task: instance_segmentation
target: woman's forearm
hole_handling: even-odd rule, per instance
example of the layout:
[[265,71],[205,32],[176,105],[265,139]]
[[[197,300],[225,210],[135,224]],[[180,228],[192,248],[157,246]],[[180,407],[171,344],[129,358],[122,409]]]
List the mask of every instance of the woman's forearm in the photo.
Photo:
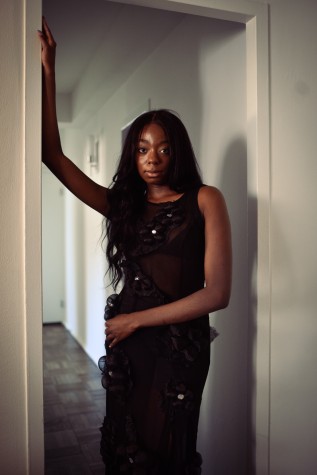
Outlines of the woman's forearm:
[[43,98],[42,109],[43,116],[42,135],[43,140],[42,145],[43,160],[50,168],[54,168],[54,164],[57,165],[58,158],[62,151],[58,126],[56,108],[56,94],[55,75],[54,71],[47,72],[43,67],[43,89],[42,94]]
[[229,289],[225,291],[217,291],[206,287],[186,297],[171,303],[141,311],[137,311],[130,314],[120,314],[105,322],[106,329],[105,331],[108,343],[110,348],[116,345],[118,342],[127,338],[136,331],[142,328],[175,324],[193,320],[207,314],[226,307],[229,301]]
[[144,327],[166,325],[184,322],[195,319],[201,316],[226,307],[229,302],[229,292],[213,290],[207,287],[206,287],[188,296],[174,302],[142,311],[133,313],[133,318],[136,329]]

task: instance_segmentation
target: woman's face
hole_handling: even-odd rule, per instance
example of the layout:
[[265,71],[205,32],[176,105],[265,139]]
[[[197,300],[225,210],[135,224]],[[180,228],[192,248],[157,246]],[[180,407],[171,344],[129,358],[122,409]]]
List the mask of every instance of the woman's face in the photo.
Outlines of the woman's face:
[[159,125],[153,123],[145,126],[142,131],[136,149],[136,164],[138,172],[141,178],[148,184],[158,185],[165,184],[168,173],[171,158],[170,153],[170,149],[168,140],[164,131]]

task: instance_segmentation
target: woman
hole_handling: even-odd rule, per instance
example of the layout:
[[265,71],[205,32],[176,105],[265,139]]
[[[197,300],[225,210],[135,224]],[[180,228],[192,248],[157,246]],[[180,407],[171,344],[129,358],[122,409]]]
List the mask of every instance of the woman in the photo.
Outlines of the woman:
[[43,80],[43,160],[56,176],[82,201],[106,217],[107,256],[114,286],[123,278],[124,286],[118,297],[110,300],[106,313],[106,343],[107,355],[100,360],[104,386],[107,390],[107,413],[102,427],[101,453],[105,462],[107,474],[189,475],[201,473],[201,457],[196,451],[197,431],[201,398],[209,366],[210,333],[208,313],[226,307],[229,301],[231,281],[231,254],[230,227],[224,199],[216,188],[202,185],[193,151],[185,127],[175,114],[165,110],[147,112],[135,120],[129,131],[112,185],[106,188],[95,183],[78,169],[62,152],[56,117],[55,92],[55,41],[44,19],[43,32],[39,32],[42,48]]

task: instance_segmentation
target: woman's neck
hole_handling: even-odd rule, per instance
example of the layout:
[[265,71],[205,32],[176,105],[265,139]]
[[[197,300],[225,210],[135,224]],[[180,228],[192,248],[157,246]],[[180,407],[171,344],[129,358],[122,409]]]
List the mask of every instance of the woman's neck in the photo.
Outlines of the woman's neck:
[[173,201],[176,200],[182,196],[182,193],[179,193],[167,186],[161,185],[152,185],[147,188],[146,193],[146,197],[147,201],[155,203],[165,202],[169,201]]

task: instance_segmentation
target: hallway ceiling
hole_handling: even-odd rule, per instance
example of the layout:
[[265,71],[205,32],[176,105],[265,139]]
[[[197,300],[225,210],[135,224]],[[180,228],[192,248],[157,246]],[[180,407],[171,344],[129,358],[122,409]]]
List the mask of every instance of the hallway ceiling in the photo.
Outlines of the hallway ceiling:
[[[103,60],[107,67],[107,75],[116,74],[119,67],[122,78],[122,70],[130,74],[149,54],[162,40],[180,21],[185,15],[148,8],[126,5],[105,0],[50,0],[43,0],[43,13],[47,20],[57,43],[57,56],[56,65],[57,93],[71,94],[90,64],[100,44],[109,46],[104,49]],[[120,58],[128,58],[128,61],[120,61]],[[131,51],[137,53],[132,55]]]

